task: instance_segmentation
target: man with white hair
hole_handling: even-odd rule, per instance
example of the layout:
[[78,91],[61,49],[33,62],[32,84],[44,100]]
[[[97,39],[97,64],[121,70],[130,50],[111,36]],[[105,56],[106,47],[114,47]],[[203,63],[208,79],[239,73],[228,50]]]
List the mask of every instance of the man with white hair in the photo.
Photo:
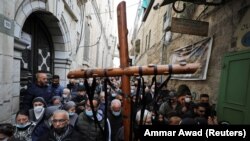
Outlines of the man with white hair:
[[53,114],[51,121],[52,121],[52,125],[49,132],[40,138],[39,141],[51,140],[52,141],[64,141],[68,140],[75,141],[79,141],[81,140],[79,134],[73,127],[69,125],[69,115],[67,111],[63,110],[56,110]]
[[122,127],[122,112],[121,101],[117,99],[115,99],[111,101],[111,105],[109,110],[108,113],[108,118],[110,122],[111,130],[111,141],[114,141],[118,130]]
[[63,89],[62,100],[63,105],[64,104],[68,102],[69,101],[71,101],[71,97],[72,99],[70,89],[66,88]]

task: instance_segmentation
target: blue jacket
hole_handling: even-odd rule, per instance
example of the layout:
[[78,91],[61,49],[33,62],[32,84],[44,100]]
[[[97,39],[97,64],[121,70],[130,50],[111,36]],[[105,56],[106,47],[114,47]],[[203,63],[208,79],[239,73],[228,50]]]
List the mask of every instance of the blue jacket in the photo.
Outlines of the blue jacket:
[[54,96],[60,96],[61,97],[62,96],[64,87],[60,85],[56,86],[51,86],[52,92]]
[[36,84],[32,83],[28,88],[26,94],[24,95],[23,102],[23,107],[26,109],[31,109],[33,107],[32,104],[33,99],[37,97],[43,97],[45,101],[47,104],[50,103],[53,96],[52,92],[51,88],[52,89],[50,85],[48,86],[40,86]]

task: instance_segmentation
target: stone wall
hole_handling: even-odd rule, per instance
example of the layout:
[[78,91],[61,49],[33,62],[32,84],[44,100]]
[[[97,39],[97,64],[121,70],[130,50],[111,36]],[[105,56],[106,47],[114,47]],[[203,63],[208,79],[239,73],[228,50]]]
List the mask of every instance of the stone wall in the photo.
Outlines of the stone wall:
[[6,1],[8,0],[4,0],[0,2],[5,4],[1,4],[0,9],[0,44],[0,81],[0,91],[1,89],[0,96],[0,107],[1,111],[0,122],[10,122],[11,120],[11,115],[15,112],[17,111],[18,105],[19,104],[15,105],[12,103],[18,103],[18,99],[16,93],[17,89],[12,87],[14,86],[18,88],[18,80],[14,79],[15,75],[18,75],[18,71],[14,70],[19,66],[17,62],[13,60],[14,56],[14,52],[13,48],[14,44],[14,24],[13,19],[15,14],[14,11],[15,7],[13,4],[14,0]]
[[[209,37],[213,37],[213,42],[210,60],[209,63],[207,75],[207,80],[193,81],[175,80],[171,80],[168,86],[169,89],[175,89],[181,84],[187,84],[190,88],[192,92],[196,92],[198,98],[199,94],[203,93],[207,93],[210,95],[212,103],[216,103],[219,90],[220,76],[222,64],[222,59],[225,53],[232,52],[249,49],[245,47],[241,47],[236,43],[239,38],[237,32],[242,25],[240,24],[244,15],[246,16],[246,11],[250,11],[249,8],[250,1],[240,1],[234,0],[230,1],[224,5],[217,7],[209,7],[205,13],[200,20],[209,22]],[[203,37],[193,35],[189,35],[174,33],[171,44],[165,50],[164,54],[166,54],[163,59],[165,63],[169,63],[169,56],[171,51],[184,46],[190,45],[203,39]],[[197,15],[201,12],[202,7],[198,7],[196,13],[194,13],[193,19],[195,19]]]
[[[141,53],[137,54],[136,61],[136,65],[140,65],[157,64],[162,64],[162,55],[164,55],[162,51],[163,44],[162,39],[164,38],[163,23],[163,19],[164,15],[168,9],[170,7],[166,6],[156,10],[155,11],[152,7],[146,20],[141,24],[137,34],[136,39],[140,39],[140,52]],[[143,78],[148,82],[152,81],[151,80],[151,76],[147,76]],[[155,4],[161,0],[156,0],[154,4]]]
[[[164,34],[162,30],[163,24],[163,16],[167,9],[173,7],[164,6],[157,10],[151,9],[146,21],[141,24],[136,37],[134,40],[140,39],[140,52],[137,56],[136,61],[136,65],[159,64],[169,64],[170,53],[176,49],[190,45],[209,37],[213,37],[213,40],[211,54],[209,62],[206,80],[171,80],[168,84],[168,89],[176,89],[181,84],[186,84],[190,87],[191,91],[196,93],[196,100],[201,93],[207,93],[210,95],[212,103],[216,103],[219,90],[220,78],[221,74],[222,60],[224,55],[229,52],[234,52],[244,50],[249,50],[249,47],[245,47],[241,45],[241,40],[243,35],[250,31],[250,24],[249,20],[250,14],[250,1],[245,0],[241,1],[231,0],[219,6],[193,5],[189,3],[186,10],[182,13],[176,13],[172,10],[171,16],[174,17],[184,18],[209,22],[208,37],[177,33],[170,33],[170,38],[169,42],[160,42]],[[146,36],[150,29],[151,32],[150,48],[146,49]],[[159,76],[157,80],[160,82],[164,80],[168,76]],[[148,81],[152,81],[149,78],[152,78],[148,76]],[[182,6],[181,1],[178,6]],[[159,1],[155,1],[154,6],[157,2]],[[135,48],[135,41],[134,46]]]

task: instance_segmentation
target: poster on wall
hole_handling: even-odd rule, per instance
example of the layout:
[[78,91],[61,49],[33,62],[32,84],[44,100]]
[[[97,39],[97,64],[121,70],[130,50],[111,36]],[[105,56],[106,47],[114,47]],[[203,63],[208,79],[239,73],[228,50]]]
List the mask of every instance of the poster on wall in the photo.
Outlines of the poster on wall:
[[177,64],[196,63],[200,63],[201,65],[200,67],[195,73],[191,74],[176,74],[172,75],[172,79],[187,80],[206,80],[207,70],[208,68],[211,51],[212,46],[213,38],[209,37],[194,44],[184,47],[174,50],[170,55],[170,64]]

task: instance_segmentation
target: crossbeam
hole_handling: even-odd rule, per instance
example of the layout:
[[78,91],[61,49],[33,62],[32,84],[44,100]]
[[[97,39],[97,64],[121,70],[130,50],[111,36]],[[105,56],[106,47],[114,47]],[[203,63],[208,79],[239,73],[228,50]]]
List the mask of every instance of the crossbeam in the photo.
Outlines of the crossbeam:
[[112,77],[125,75],[128,76],[150,75],[152,75],[155,73],[158,75],[165,75],[169,74],[169,67],[172,66],[172,73],[175,74],[189,74],[193,73],[199,68],[200,64],[198,63],[189,63],[191,64],[182,65],[178,64],[168,65],[159,65],[139,66],[134,66],[122,68],[114,68],[98,69],[100,68],[94,69],[82,69],[71,71],[69,72],[67,77],[70,78],[84,78],[103,77]]
[[132,137],[131,133],[131,121],[130,117],[131,117],[131,109],[130,86],[130,76],[154,75],[166,75],[170,73],[175,74],[190,74],[195,72],[201,65],[197,63],[185,64],[161,65],[136,66],[129,66],[128,48],[127,37],[128,32],[127,28],[126,19],[126,2],[120,2],[117,8],[118,31],[119,41],[119,45],[120,64],[120,68],[88,69],[81,69],[70,71],[67,76],[69,78],[87,78],[104,77],[108,77],[121,76],[121,86],[123,97],[123,114],[124,136],[124,141],[130,141]]

